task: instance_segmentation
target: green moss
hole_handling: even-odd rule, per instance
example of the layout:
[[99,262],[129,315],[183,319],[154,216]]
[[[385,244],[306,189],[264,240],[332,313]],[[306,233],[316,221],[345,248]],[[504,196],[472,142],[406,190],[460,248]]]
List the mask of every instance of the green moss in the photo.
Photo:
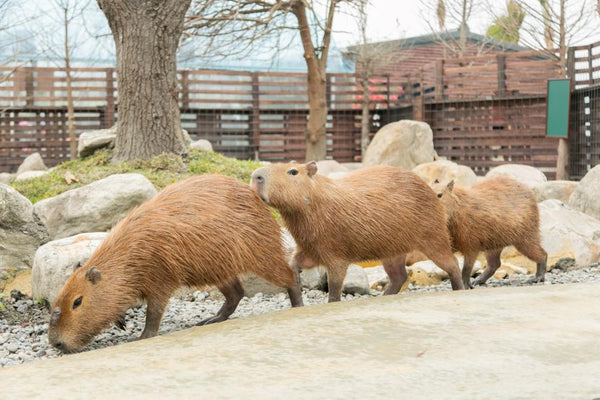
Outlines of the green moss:
[[[216,153],[197,150],[190,150],[189,156],[184,157],[168,154],[163,154],[148,160],[137,160],[114,164],[111,161],[112,152],[108,150],[101,150],[86,158],[69,161],[59,165],[46,175],[36,178],[11,182],[13,187],[34,203],[109,176],[114,174],[129,173],[138,173],[147,177],[158,190],[174,182],[196,174],[216,173],[232,177],[243,182],[248,183],[253,170],[261,166],[258,162],[232,159]],[[66,174],[71,174],[77,181],[67,183]]]

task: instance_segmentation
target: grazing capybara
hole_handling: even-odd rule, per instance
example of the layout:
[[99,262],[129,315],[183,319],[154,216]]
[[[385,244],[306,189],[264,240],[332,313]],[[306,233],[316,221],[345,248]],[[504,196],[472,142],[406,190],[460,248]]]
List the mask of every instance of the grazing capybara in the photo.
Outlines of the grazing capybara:
[[431,188],[414,173],[395,167],[377,166],[361,169],[334,180],[318,174],[316,162],[303,163],[273,164],[253,171],[251,185],[265,202],[278,210],[298,246],[291,265],[297,270],[322,265],[328,269],[329,301],[339,301],[348,264],[352,262],[380,259],[391,280],[384,294],[396,294],[406,280],[405,255],[412,250],[420,250],[449,274],[453,289],[463,289],[458,263],[452,253],[443,209]]
[[146,323],[140,339],[156,336],[169,296],[179,287],[190,286],[216,285],[226,298],[224,304],[215,316],[199,323],[206,324],[225,320],[233,313],[245,293],[238,278],[241,274],[252,273],[288,290],[292,306],[302,306],[301,291],[294,271],[285,260],[280,228],[267,207],[248,185],[220,175],[206,175],[192,177],[168,186],[152,199],[133,210],[117,224],[84,266],[76,268],[60,292],[53,306],[48,335],[52,345],[66,352],[78,351],[103,329],[118,321],[127,310],[141,299],[147,302]]
[[543,282],[546,269],[547,252],[541,246],[539,227],[539,212],[534,193],[526,186],[512,179],[505,177],[496,177],[486,179],[467,188],[455,187],[453,180],[446,184],[434,180],[432,187],[446,209],[448,228],[451,236],[453,249],[464,254],[464,264],[462,272],[464,286],[471,287],[470,278],[474,263],[480,251],[485,251],[487,266],[481,275],[474,280],[473,285],[483,284],[491,277],[501,264],[500,255],[503,248],[512,245],[524,255],[537,263],[535,282]]

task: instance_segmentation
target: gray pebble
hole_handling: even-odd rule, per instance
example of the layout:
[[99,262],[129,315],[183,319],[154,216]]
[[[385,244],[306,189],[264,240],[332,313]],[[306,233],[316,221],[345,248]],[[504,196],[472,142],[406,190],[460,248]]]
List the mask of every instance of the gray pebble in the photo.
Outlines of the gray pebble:
[[16,353],[19,349],[19,345],[16,343],[9,343],[9,344],[5,346],[7,351],[11,353]]

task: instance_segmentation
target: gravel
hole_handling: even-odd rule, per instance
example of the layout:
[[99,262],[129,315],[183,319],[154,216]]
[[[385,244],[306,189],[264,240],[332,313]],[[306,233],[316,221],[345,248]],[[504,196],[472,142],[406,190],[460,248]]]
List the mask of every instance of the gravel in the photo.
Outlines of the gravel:
[[[48,345],[47,334],[49,314],[45,305],[28,298],[18,291],[12,291],[9,299],[0,299],[0,368],[40,359],[60,358],[63,354]],[[221,296],[198,291],[182,299],[172,298],[164,315],[159,333],[164,334],[194,326],[202,320],[215,314],[222,304]],[[144,325],[145,305],[131,309],[127,312],[125,330],[114,327],[101,332],[84,351],[102,348],[134,340],[141,334]],[[238,318],[289,308],[289,300],[285,294],[265,295],[259,293],[251,298],[243,298],[231,319]],[[546,274],[545,285],[590,282],[600,282],[600,265],[596,264],[584,269],[567,269],[566,271],[556,268]],[[505,286],[514,287],[530,285],[531,275],[522,275],[514,274],[504,279],[490,279],[486,286],[491,287],[500,287]],[[303,297],[305,306],[326,303],[328,294],[317,290],[304,290]],[[410,284],[407,292],[430,292],[451,290],[449,282],[444,280],[439,286],[419,287]],[[381,295],[380,290],[372,290],[370,295],[343,295],[342,300],[347,301]],[[405,292],[400,295],[411,295]]]

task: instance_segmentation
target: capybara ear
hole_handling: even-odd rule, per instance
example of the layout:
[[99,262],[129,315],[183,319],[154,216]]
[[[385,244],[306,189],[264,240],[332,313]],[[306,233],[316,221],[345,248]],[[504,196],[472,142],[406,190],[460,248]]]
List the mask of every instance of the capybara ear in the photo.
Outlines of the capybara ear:
[[92,266],[93,267],[90,267],[86,273],[86,279],[87,279],[93,284],[94,284],[98,283],[101,279],[101,273],[96,267]]
[[307,170],[307,174],[310,178],[311,177],[317,173],[318,167],[316,161],[311,161],[307,163],[306,162],[305,166]]
[[449,190],[451,193],[454,187],[454,180],[451,180],[447,185],[448,190]]
[[432,183],[434,184],[438,184],[439,183],[439,179],[437,178],[435,178]]
[[81,267],[81,261],[77,261],[77,263],[75,263],[73,267],[73,271],[74,271]]

